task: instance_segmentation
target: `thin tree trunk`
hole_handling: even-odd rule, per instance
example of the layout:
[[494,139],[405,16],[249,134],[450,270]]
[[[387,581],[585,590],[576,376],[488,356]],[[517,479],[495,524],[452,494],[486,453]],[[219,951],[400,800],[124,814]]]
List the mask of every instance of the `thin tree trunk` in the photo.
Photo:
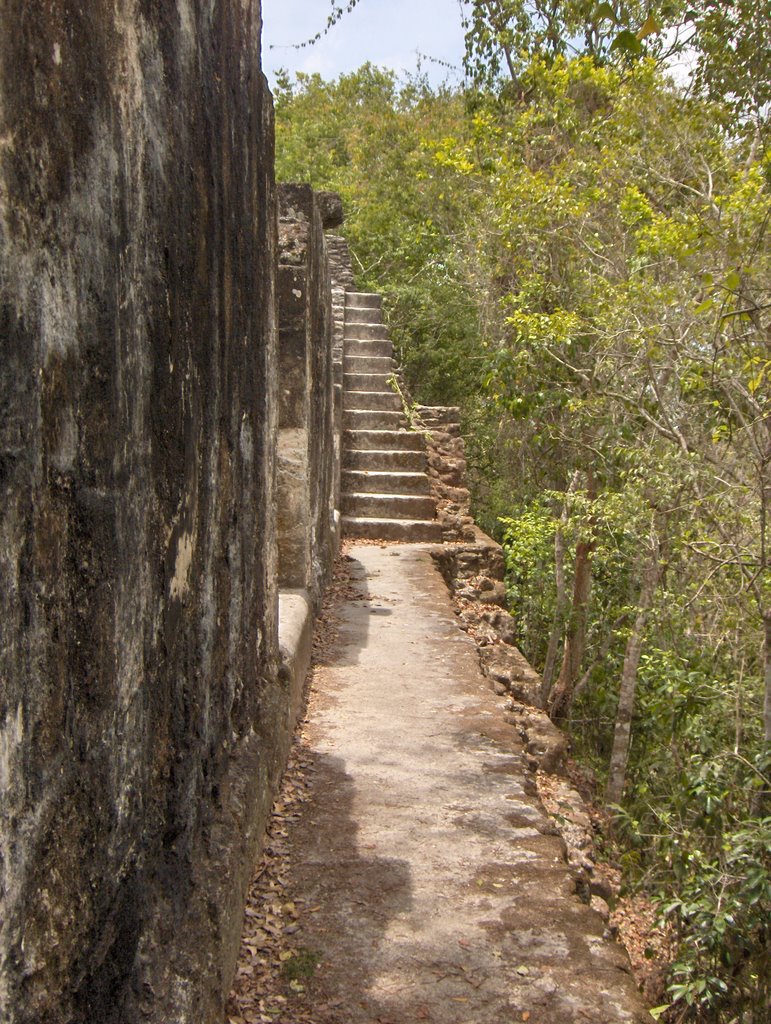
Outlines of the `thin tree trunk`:
[[542,676],[541,698],[545,701],[551,688],[555,670],[560,639],[562,638],[568,603],[564,568],[565,552],[565,539],[563,530],[561,525],[556,528],[554,545],[556,597],[555,607]]
[[[763,614],[764,637],[763,650],[764,674],[764,696],[763,717],[764,735],[766,750],[771,750],[771,610],[765,610]],[[751,813],[758,817],[768,815],[771,801],[771,789],[765,785],[756,792],[751,802]]]
[[495,3],[488,3],[488,14],[491,24],[498,35],[498,43],[503,52],[512,82],[519,85],[519,77],[514,66],[513,57],[510,45],[504,41],[504,37],[507,27],[507,19],[497,0]]
[[632,719],[636,694],[637,676],[642,650],[645,628],[659,578],[659,544],[654,540],[644,574],[638,604],[638,610],[632,630],[627,642],[621,677],[619,697],[606,793],[608,803],[619,803],[623,794],[630,744]]
[[764,643],[763,648],[765,689],[764,700],[764,737],[767,744],[771,745],[771,610],[765,612],[763,616],[764,628]]
[[[563,634],[567,614],[568,602],[565,575],[565,537],[564,530],[568,523],[569,503],[566,498],[563,507],[559,524],[556,530],[554,543],[556,599],[552,624],[542,676],[542,684],[540,693],[542,704],[546,703],[552,685],[556,664],[559,644]],[[575,492],[580,475],[575,471],[567,492],[568,496]]]
[[741,743],[744,721],[743,696],[744,698],[744,658],[742,657],[739,669],[739,679],[736,689],[736,698],[734,704],[733,754],[741,754]]
[[[580,539],[576,547],[572,602],[563,650],[563,656],[559,676],[551,691],[549,698],[549,715],[554,720],[560,720],[564,717],[571,698],[572,692],[579,675],[585,649],[592,580],[592,559],[596,543],[592,526],[588,537]],[[596,497],[593,474],[589,472],[587,482],[587,497],[591,502]]]

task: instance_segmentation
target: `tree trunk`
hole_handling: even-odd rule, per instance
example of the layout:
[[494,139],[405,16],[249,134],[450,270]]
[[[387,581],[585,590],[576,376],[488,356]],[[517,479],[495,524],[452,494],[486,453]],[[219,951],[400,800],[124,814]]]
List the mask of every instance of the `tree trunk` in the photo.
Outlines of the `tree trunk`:
[[[764,692],[763,721],[766,752],[771,751],[771,610],[765,610],[762,615],[764,630],[763,657],[764,667]],[[751,804],[751,813],[755,816],[760,817],[768,815],[771,802],[771,788],[765,783],[754,795]]]
[[771,745],[771,610],[765,612],[763,616],[764,628],[764,643],[763,647],[765,692],[764,697],[764,736],[766,744]]
[[[560,519],[560,523],[555,532],[554,550],[555,554],[555,569],[556,603],[542,676],[542,683],[540,693],[542,706],[546,704],[552,685],[560,639],[562,638],[566,618],[568,603],[564,568],[565,558],[565,542],[564,529],[568,521],[568,501],[565,500]],[[575,491],[579,476],[577,472],[573,474],[567,493],[569,495]]]
[[627,642],[623,664],[606,796],[608,803],[619,803],[623,792],[630,745],[631,725],[634,708],[638,670],[642,649],[645,628],[659,578],[659,544],[654,541],[644,574],[638,604],[638,610],[632,630]]
[[554,549],[555,553],[555,568],[556,600],[555,607],[542,676],[541,697],[545,701],[548,696],[552,684],[560,640],[563,632],[567,608],[567,594],[564,570],[565,540],[562,528],[558,526],[555,533]]
[[738,756],[741,752],[743,733],[743,695],[744,679],[745,659],[742,657],[739,673],[739,679],[736,687],[735,704],[734,752]]
[[[572,692],[579,675],[585,649],[592,580],[592,558],[596,543],[592,524],[589,537],[583,538],[576,544],[576,552],[571,610],[564,642],[563,655],[559,676],[551,691],[549,698],[549,715],[554,720],[562,720],[570,704]],[[591,502],[596,497],[593,474],[589,473],[587,481],[587,497]]]
[[487,1],[486,8],[488,21],[497,36],[497,42],[503,53],[510,76],[513,83],[519,84],[519,77],[516,72],[511,46],[505,40],[505,35],[508,25],[507,18],[499,3]]

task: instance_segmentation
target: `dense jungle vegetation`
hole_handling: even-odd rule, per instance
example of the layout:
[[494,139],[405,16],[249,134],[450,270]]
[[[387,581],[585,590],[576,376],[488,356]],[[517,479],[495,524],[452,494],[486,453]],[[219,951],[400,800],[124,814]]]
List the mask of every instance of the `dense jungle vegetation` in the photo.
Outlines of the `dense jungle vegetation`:
[[[463,84],[432,90],[421,77],[404,81],[369,65],[329,83],[317,77],[281,78],[276,96],[279,177],[341,192],[360,286],[382,292],[414,400],[429,404],[458,404],[463,413],[477,520],[506,547],[510,598],[522,649],[543,675],[545,704],[571,734],[576,753],[593,768],[616,815],[628,882],[652,893],[681,943],[670,977],[668,1020],[761,1023],[771,1021],[771,568],[771,157],[769,135],[771,9],[763,0],[595,3],[584,0],[465,0],[467,47]],[[671,54],[687,43],[694,62],[687,88],[670,79]]]

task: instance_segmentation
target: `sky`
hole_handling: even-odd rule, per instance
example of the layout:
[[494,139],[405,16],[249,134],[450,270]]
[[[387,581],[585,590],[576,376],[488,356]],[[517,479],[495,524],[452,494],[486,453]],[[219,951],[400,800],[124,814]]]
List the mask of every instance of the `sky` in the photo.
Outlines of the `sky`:
[[[361,0],[351,13],[347,14],[316,45],[294,50],[291,45],[305,41],[325,26],[331,7],[331,0],[263,0],[263,67],[272,85],[276,70],[283,67],[292,72],[317,72],[327,79],[354,70],[366,62],[393,69],[398,73],[417,71],[421,53],[421,69],[435,86],[439,84],[452,72],[424,58],[430,57],[460,67],[464,49],[459,0]],[[457,83],[459,72],[450,80]],[[336,0],[341,6],[346,0]]]

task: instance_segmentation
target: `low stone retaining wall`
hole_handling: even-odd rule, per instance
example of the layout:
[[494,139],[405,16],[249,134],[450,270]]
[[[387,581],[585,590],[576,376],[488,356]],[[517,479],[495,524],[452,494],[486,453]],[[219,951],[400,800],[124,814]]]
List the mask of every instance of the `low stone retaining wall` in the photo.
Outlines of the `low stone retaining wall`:
[[427,450],[428,470],[432,493],[437,503],[437,517],[441,523],[443,540],[449,542],[474,540],[476,528],[470,512],[470,494],[465,484],[467,467],[464,443],[461,433],[459,408],[453,407],[433,407],[418,405],[413,408],[415,426],[424,432]]

